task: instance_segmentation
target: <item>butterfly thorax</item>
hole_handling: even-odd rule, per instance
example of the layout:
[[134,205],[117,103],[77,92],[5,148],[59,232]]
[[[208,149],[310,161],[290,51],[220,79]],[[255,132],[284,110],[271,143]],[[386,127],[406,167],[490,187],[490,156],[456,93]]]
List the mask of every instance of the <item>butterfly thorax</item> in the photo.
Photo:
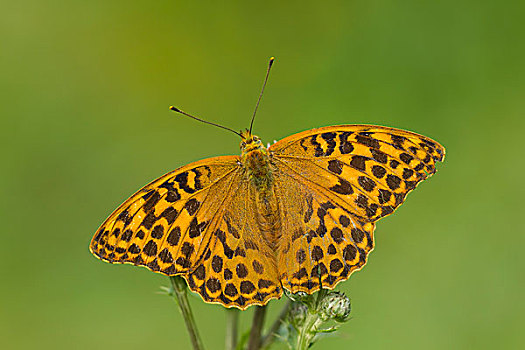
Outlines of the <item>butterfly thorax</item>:
[[268,150],[262,143],[259,137],[248,132],[250,131],[242,132],[241,151],[241,162],[246,172],[246,175],[250,181],[254,184],[259,191],[263,193],[270,190],[272,182],[272,169],[270,156]]

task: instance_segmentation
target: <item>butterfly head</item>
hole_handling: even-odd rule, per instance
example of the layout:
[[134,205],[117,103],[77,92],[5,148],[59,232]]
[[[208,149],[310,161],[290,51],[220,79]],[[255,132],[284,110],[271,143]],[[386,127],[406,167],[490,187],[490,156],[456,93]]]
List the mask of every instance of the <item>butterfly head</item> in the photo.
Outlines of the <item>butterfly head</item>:
[[261,154],[268,155],[268,150],[263,144],[261,140],[258,136],[254,135],[248,130],[244,130],[240,132],[241,138],[240,146],[241,152],[241,157],[244,159],[249,156],[253,156],[256,154]]
[[243,153],[248,153],[254,150],[264,148],[262,142],[258,136],[251,134],[248,129],[241,131],[240,136],[241,134],[241,139],[240,148]]

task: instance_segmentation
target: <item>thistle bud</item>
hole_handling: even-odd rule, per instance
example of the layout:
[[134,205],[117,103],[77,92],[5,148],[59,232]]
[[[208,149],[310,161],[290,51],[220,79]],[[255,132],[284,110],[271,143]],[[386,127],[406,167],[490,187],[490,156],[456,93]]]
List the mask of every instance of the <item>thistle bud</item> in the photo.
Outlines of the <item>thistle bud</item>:
[[320,310],[320,317],[325,321],[332,319],[338,322],[345,322],[348,318],[351,311],[351,306],[350,299],[342,293],[338,292],[331,292],[321,301]]
[[301,303],[293,302],[288,313],[288,318],[290,323],[295,326],[297,327],[303,324],[308,312],[308,307],[305,305]]

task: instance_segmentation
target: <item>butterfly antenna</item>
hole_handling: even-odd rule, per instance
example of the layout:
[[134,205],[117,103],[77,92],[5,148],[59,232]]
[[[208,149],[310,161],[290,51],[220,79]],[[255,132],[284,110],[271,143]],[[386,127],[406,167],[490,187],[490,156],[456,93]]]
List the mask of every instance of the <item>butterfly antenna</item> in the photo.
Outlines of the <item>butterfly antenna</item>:
[[250,135],[251,133],[255,116],[260,102],[269,76],[270,70],[275,59],[274,57],[271,57],[269,63],[268,67],[262,88],[258,99],[256,105],[251,121],[249,131]]
[[194,119],[201,122],[215,126],[232,132],[241,137],[242,139],[242,135],[238,132],[234,131],[234,130],[227,127],[204,120],[189,114],[183,111],[176,107],[172,106],[170,106],[170,110],[174,111]]

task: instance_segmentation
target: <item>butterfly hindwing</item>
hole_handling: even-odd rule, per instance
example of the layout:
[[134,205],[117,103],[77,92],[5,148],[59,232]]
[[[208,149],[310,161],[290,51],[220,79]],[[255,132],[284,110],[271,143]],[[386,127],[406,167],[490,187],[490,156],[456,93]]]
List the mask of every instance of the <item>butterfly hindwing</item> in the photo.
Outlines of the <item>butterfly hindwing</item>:
[[189,287],[200,294],[205,301],[219,303],[225,306],[233,306],[243,309],[253,304],[264,305],[270,299],[280,297],[282,293],[275,260],[275,253],[267,243],[263,236],[257,222],[256,194],[253,186],[247,181],[243,181],[239,178],[226,206],[216,213],[216,218],[213,222],[213,234],[203,259],[187,277]]
[[373,233],[375,225],[354,215],[354,208],[347,205],[337,196],[318,186],[314,186],[302,176],[285,170],[280,172],[276,179],[276,185],[283,194],[280,199],[282,229],[281,243],[278,256],[278,260],[281,271],[281,280],[283,287],[293,292],[303,291],[310,294],[320,289],[320,284],[325,288],[333,288],[339,281],[347,279],[352,272],[365,265],[368,253],[373,249]]

